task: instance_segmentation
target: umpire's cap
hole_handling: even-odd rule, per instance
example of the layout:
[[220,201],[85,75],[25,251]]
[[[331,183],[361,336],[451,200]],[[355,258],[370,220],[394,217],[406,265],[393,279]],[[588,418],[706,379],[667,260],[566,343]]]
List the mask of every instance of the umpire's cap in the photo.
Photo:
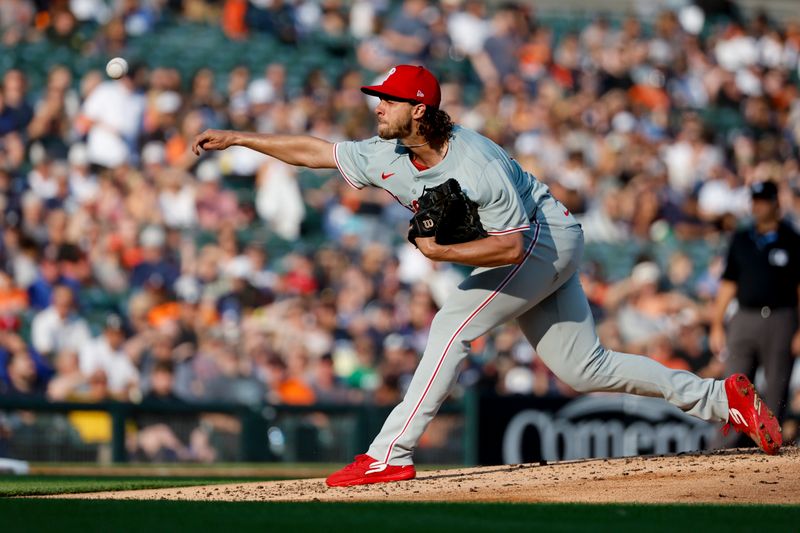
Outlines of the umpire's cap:
[[441,101],[441,91],[438,81],[430,71],[421,66],[399,65],[390,70],[387,77],[381,85],[367,86],[362,86],[361,91],[369,95],[403,101],[421,103],[431,107],[438,108]]
[[777,201],[778,197],[778,190],[776,184],[771,181],[765,181],[752,184],[750,188],[751,196],[752,200],[760,200]]

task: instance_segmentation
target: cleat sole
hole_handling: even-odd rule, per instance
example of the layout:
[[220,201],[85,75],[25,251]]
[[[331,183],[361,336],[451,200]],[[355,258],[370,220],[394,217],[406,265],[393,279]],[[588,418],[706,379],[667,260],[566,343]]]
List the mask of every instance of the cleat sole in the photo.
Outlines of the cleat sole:
[[734,379],[726,381],[726,390],[728,394],[729,402],[737,397],[741,400],[748,399],[742,404],[737,404],[735,409],[741,409],[736,413],[740,417],[744,415],[750,424],[741,420],[729,419],[728,425],[723,428],[723,433],[726,435],[731,426],[735,431],[747,434],[764,452],[770,455],[777,454],[783,443],[782,434],[782,429],[778,420],[769,408],[763,403],[751,382],[744,375],[738,375]]

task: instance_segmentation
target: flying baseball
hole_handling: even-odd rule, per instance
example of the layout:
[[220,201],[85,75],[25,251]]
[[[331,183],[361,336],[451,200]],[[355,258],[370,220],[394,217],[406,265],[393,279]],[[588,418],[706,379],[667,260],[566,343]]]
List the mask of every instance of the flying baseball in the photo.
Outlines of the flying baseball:
[[120,57],[117,57],[110,59],[106,66],[106,73],[110,78],[115,79],[119,79],[127,73],[129,68],[128,63],[124,58]]

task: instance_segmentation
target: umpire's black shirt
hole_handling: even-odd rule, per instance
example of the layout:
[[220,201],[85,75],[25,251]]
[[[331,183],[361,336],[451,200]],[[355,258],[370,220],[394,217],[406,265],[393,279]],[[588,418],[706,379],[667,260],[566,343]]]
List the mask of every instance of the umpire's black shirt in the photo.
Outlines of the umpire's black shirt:
[[781,221],[776,231],[760,235],[753,226],[739,231],[734,234],[728,253],[726,269],[723,274],[723,279],[737,283],[737,299],[741,307],[759,309],[766,306],[772,309],[790,307],[796,307],[798,303],[798,284],[800,284],[800,236],[789,226]]

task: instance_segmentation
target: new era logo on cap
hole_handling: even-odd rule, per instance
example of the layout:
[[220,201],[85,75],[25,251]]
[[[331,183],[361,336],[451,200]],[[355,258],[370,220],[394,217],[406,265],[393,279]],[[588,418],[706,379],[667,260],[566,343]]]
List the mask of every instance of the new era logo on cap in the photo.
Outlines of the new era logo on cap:
[[366,86],[361,87],[362,92],[369,95],[405,101],[422,103],[432,107],[439,107],[441,99],[441,90],[438,82],[433,74],[422,66],[398,65],[390,70],[388,76],[380,85]]

